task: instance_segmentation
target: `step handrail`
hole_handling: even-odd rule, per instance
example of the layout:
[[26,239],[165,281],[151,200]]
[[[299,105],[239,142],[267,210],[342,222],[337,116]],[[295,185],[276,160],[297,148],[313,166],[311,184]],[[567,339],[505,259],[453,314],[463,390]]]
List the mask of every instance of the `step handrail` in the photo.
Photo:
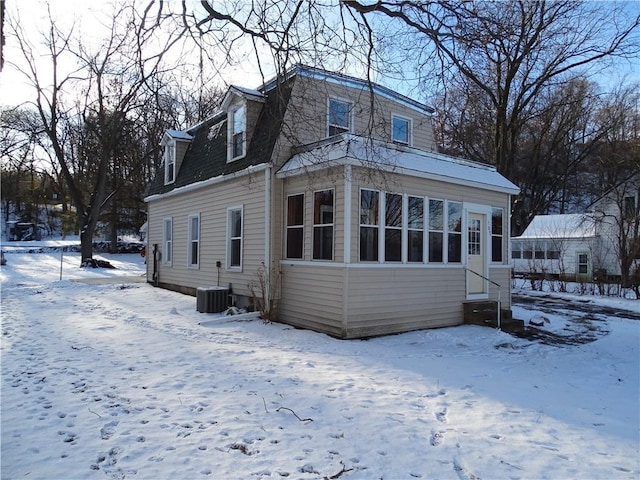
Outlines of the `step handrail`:
[[466,276],[466,272],[470,272],[498,287],[498,297],[497,304],[498,302],[497,317],[497,326],[498,330],[501,330],[501,294],[502,286],[496,282],[473,270],[468,268],[467,266],[464,266],[465,274]]

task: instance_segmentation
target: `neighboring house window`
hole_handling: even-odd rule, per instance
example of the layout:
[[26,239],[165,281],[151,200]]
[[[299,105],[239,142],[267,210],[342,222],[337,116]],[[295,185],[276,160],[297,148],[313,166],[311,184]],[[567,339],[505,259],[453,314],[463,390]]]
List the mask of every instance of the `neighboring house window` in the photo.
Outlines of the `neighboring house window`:
[[410,145],[411,139],[411,120],[400,116],[392,115],[392,141],[398,143],[406,145]]
[[544,260],[545,258],[545,245],[540,243],[536,243],[534,247],[534,259],[539,260]]
[[448,220],[448,262],[461,262],[462,242],[462,204],[457,202],[447,202]]
[[163,242],[164,250],[163,254],[162,259],[163,264],[168,265],[172,265],[172,240],[173,238],[172,217],[163,219]]
[[229,112],[229,120],[228,118],[229,131],[228,140],[229,144],[228,148],[229,150],[228,159],[233,160],[246,156],[246,109],[244,105],[238,105]]
[[624,205],[624,215],[626,219],[630,220],[636,217],[637,211],[636,200],[634,196],[626,196],[623,201]]
[[492,247],[492,262],[503,262],[503,208],[492,208],[492,221],[491,225]]
[[165,177],[165,184],[169,184],[175,181],[175,142],[170,142],[165,145],[164,155]]
[[188,216],[188,267],[199,267],[199,253],[200,231],[200,215],[198,214]]
[[443,247],[444,225],[444,201],[440,200],[429,200],[429,255],[428,262],[443,262]]
[[551,241],[553,242],[548,242],[546,245],[547,253],[546,251],[547,259],[552,260],[558,260],[560,257],[560,252],[559,247],[555,245],[555,242]]
[[287,213],[286,236],[286,258],[295,259],[302,259],[303,255],[304,235],[303,237],[304,213],[304,194],[288,195],[287,202]]
[[408,196],[408,234],[407,238],[408,262],[423,262],[424,254],[423,255],[424,237],[424,199],[421,197]]
[[227,267],[233,269],[240,269],[242,266],[242,253],[243,231],[243,207],[232,207],[227,209]]
[[343,133],[347,133],[351,131],[351,104],[346,101],[333,98],[329,98],[328,115],[328,136],[334,136]]
[[512,249],[511,259],[521,259],[522,257],[522,252],[520,248],[521,248],[519,244],[513,244]]
[[389,261],[398,262],[402,260],[402,206],[403,202],[402,195],[389,193],[385,193],[385,228],[384,232],[385,240],[385,261]]
[[522,258],[525,259],[533,259],[533,246],[531,243],[527,242],[522,245]]
[[334,190],[322,190],[314,193],[314,213],[313,236],[313,260],[333,260],[334,200]]
[[379,207],[379,192],[371,190],[362,189],[360,193],[360,261],[378,261],[378,239]]

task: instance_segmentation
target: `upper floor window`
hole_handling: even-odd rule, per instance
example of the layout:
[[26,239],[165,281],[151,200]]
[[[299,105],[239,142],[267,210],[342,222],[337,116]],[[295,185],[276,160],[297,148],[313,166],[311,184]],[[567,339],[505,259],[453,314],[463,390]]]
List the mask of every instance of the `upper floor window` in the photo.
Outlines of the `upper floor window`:
[[246,109],[244,105],[238,105],[229,112],[229,116],[228,123],[229,127],[228,142],[228,160],[234,160],[245,156],[246,152]]
[[287,201],[286,245],[286,258],[293,259],[303,259],[304,231],[304,194],[296,194],[288,196]]
[[333,239],[334,217],[334,190],[322,190],[314,193],[314,211],[313,234],[313,260],[333,260]]
[[198,214],[188,216],[188,267],[198,267],[199,265],[200,222],[200,215]]
[[165,169],[164,174],[165,184],[169,184],[175,181],[175,142],[169,142],[165,144],[164,155],[164,165]]
[[351,104],[346,101],[333,98],[329,98],[328,115],[328,136],[334,136],[343,133],[347,133],[351,131]]
[[406,145],[410,145],[411,141],[411,120],[400,116],[392,115],[392,141],[398,143]]

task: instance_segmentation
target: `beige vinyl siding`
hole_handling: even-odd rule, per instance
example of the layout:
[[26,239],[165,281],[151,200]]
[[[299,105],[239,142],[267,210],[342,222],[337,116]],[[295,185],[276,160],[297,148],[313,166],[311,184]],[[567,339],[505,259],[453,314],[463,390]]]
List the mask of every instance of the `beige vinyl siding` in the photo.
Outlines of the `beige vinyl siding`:
[[348,315],[347,336],[351,338],[386,334],[419,329],[458,325],[463,321],[463,311],[462,302],[465,297],[465,286],[464,271],[460,268],[440,268],[426,267],[420,268],[386,267],[359,268],[352,266],[348,271],[347,308]]
[[300,265],[284,260],[281,265],[283,294],[280,302],[279,317],[281,321],[300,327],[324,332],[336,336],[343,336],[342,320],[343,316],[343,298],[344,268],[319,265]]
[[[247,283],[255,279],[256,270],[264,260],[264,172],[249,177],[245,177],[151,201],[149,205],[149,246],[157,242],[162,250],[162,218],[173,217],[173,259],[171,267],[159,262],[159,282],[163,284],[191,288],[218,285],[218,269],[215,262],[221,261],[219,283],[221,287],[232,283],[234,293],[249,296]],[[242,272],[229,271],[226,269],[227,239],[227,208],[243,206],[242,265]],[[200,263],[197,269],[187,267],[188,214],[200,213]],[[151,282],[152,267],[148,266],[148,278]]]
[[336,98],[352,103],[351,133],[384,141],[391,141],[391,118],[393,113],[412,120],[412,146],[427,151],[436,151],[437,147],[434,140],[431,118],[428,114],[398,103],[376,94],[373,101],[374,109],[373,116],[371,112],[371,92],[368,88],[363,90],[306,77],[298,77],[295,82],[290,102],[296,108],[289,108],[285,114],[283,126],[283,135],[281,139],[282,155],[277,157],[278,166],[287,159],[292,145],[305,145],[327,138],[328,98]]

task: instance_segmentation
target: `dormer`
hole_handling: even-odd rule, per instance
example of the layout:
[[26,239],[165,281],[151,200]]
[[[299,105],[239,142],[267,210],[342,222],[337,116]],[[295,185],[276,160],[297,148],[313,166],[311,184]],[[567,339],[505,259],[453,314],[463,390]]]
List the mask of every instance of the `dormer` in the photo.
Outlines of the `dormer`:
[[245,157],[249,148],[250,140],[263,105],[265,102],[265,95],[261,92],[235,86],[231,86],[225,96],[221,106],[222,110],[227,113],[227,163],[238,160]]
[[167,130],[164,135],[161,144],[163,148],[164,182],[165,185],[174,183],[181,164],[187,149],[193,137],[185,132],[174,130]]

